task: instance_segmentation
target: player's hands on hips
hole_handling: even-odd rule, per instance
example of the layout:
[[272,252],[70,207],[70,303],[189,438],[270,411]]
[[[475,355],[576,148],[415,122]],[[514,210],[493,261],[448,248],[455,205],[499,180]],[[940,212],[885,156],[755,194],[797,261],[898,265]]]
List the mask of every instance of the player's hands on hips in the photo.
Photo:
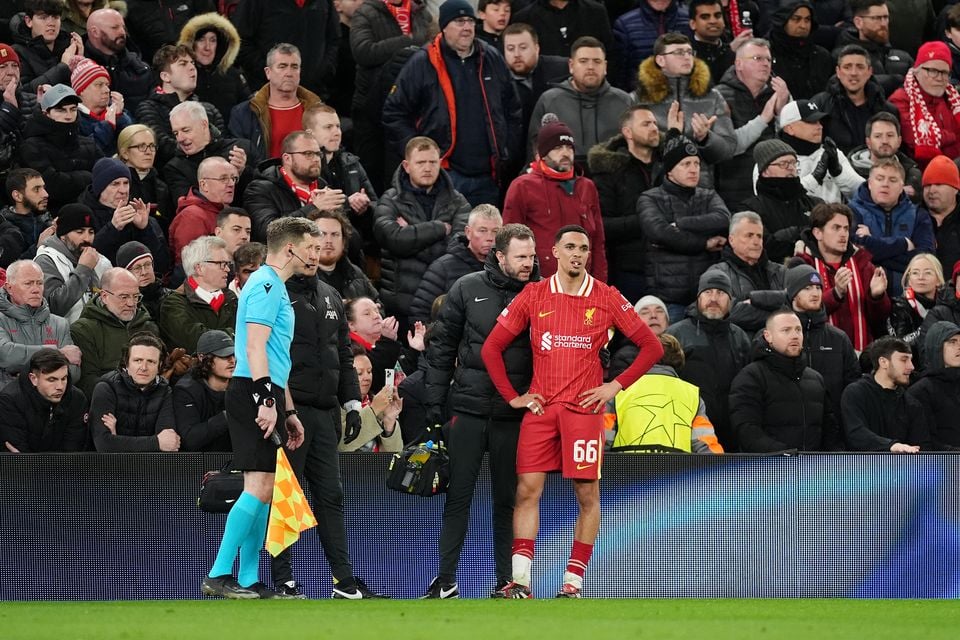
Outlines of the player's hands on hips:
[[286,446],[291,451],[296,449],[304,442],[304,429],[302,424],[297,415],[292,415],[286,419],[285,424],[288,436]]
[[276,406],[268,407],[261,405],[258,408],[256,423],[264,432],[264,440],[269,439],[275,429],[277,418],[277,413]]
[[526,408],[536,415],[543,415],[545,400],[541,395],[534,393],[525,393],[511,400],[509,404],[512,408],[519,409]]
[[589,409],[592,407],[593,413],[598,413],[602,411],[608,401],[615,397],[622,387],[618,381],[614,380],[581,393],[580,397],[584,399],[580,403],[581,407]]

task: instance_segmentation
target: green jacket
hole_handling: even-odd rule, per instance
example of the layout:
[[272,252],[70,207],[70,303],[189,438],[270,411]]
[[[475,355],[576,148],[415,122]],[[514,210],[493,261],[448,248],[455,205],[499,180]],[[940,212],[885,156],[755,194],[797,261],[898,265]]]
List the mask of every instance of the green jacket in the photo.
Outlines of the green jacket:
[[216,329],[224,331],[234,337],[238,302],[236,294],[228,289],[223,290],[225,298],[218,312],[213,310],[210,304],[199,298],[193,288],[185,283],[164,298],[160,308],[160,324],[161,336],[169,351],[180,346],[190,354],[195,353],[199,337],[206,331]]
[[101,302],[99,297],[94,297],[85,305],[78,320],[72,325],[70,330],[73,341],[82,351],[82,359],[80,379],[76,386],[83,390],[88,398],[92,397],[94,387],[101,376],[116,369],[120,362],[122,351],[132,335],[142,332],[149,332],[159,336],[159,329],[143,306],[138,307],[136,315],[131,321],[124,323],[111,313]]

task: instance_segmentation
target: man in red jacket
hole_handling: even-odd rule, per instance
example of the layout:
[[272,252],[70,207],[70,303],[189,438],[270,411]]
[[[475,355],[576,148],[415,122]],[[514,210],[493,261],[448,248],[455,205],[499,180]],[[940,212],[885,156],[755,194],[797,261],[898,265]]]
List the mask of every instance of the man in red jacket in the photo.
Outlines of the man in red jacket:
[[169,228],[170,244],[175,264],[181,265],[181,249],[195,239],[205,235],[213,235],[217,224],[217,217],[220,211],[233,202],[238,175],[237,168],[219,156],[212,156],[201,161],[198,171],[199,188],[191,187],[187,194],[179,199],[177,212]]
[[597,190],[593,181],[576,173],[574,165],[575,145],[573,134],[567,125],[557,120],[555,114],[546,114],[536,142],[536,156],[530,167],[530,171],[514,180],[507,191],[503,211],[503,224],[521,223],[531,228],[535,236],[540,270],[543,277],[547,278],[557,272],[557,262],[551,251],[557,231],[567,225],[580,225],[586,230],[590,241],[591,256],[586,268],[592,276],[604,282],[608,279],[604,233]]
[[960,93],[950,82],[952,55],[947,45],[940,41],[924,43],[919,49],[913,68],[907,73],[902,86],[891,95],[889,100],[899,111],[904,145],[922,169],[937,155],[943,154],[953,158],[960,156]]

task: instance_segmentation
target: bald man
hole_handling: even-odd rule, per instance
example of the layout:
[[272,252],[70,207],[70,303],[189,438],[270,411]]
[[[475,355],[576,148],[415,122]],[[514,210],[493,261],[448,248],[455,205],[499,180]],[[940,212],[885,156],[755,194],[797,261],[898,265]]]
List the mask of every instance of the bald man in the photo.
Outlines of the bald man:
[[99,9],[91,13],[87,20],[87,33],[84,39],[84,55],[107,69],[111,77],[111,88],[124,95],[126,108],[131,112],[135,112],[139,103],[147,97],[153,85],[152,71],[150,65],[143,61],[139,55],[127,48],[127,33],[123,17],[118,11],[111,9]]

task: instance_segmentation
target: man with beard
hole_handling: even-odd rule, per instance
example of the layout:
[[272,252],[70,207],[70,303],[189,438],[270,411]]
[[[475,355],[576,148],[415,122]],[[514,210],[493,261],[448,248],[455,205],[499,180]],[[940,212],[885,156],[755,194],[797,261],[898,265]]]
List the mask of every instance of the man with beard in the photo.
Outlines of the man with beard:
[[804,335],[801,322],[793,310],[783,309],[770,314],[762,335],[761,346],[754,355],[754,361],[737,374],[730,386],[730,421],[738,436],[741,451],[749,453],[771,453],[785,451],[835,451],[840,449],[840,439],[822,375],[806,365],[802,356]]
[[235,166],[219,156],[211,156],[201,162],[198,171],[198,187],[191,187],[186,195],[180,198],[177,208],[177,212],[169,227],[169,236],[171,252],[177,266],[181,263],[181,251],[188,244],[199,237],[214,234],[220,212],[234,202],[236,186],[239,177]]
[[320,233],[320,240],[318,254],[318,267],[317,275],[321,281],[333,287],[344,300],[365,297],[377,302],[379,297],[376,289],[362,270],[350,261],[345,254],[345,246],[349,239],[350,224],[340,211],[319,211],[314,218]]
[[864,178],[868,178],[870,170],[877,161],[883,158],[895,157],[903,167],[906,175],[904,191],[915,204],[921,204],[922,186],[922,173],[914,160],[901,151],[902,138],[898,116],[882,111],[871,116],[866,125],[866,144],[855,148],[849,152],[848,157],[853,168]]
[[824,121],[824,135],[835,141],[841,152],[848,153],[861,142],[861,136],[870,118],[878,113],[885,112],[896,116],[896,108],[885,100],[883,89],[873,77],[868,52],[857,44],[851,44],[839,50],[835,74],[826,85],[826,89],[810,98],[827,116]]
[[776,295],[780,300],[771,308],[758,304],[759,299],[770,293],[779,294],[782,290],[786,269],[782,263],[770,261],[765,252],[763,244],[764,228],[761,217],[753,211],[744,211],[734,214],[731,218],[727,244],[722,249],[720,262],[710,267],[707,272],[716,271],[725,273],[731,282],[732,309],[729,320],[751,334],[763,328],[769,312],[782,306],[782,296]]
[[274,220],[283,217],[310,217],[320,211],[340,210],[346,199],[341,189],[330,189],[320,177],[322,152],[316,137],[305,131],[294,131],[284,139],[280,158],[261,164],[260,177],[251,183],[244,195],[245,206],[251,215],[253,226],[253,237],[259,241],[265,238],[267,226]]
[[[19,168],[10,172],[6,178],[5,191],[13,205],[0,209],[0,215],[16,227],[11,232],[0,234],[0,244],[3,248],[3,252],[0,256],[0,266],[6,266],[18,257],[31,258],[36,254],[37,247],[48,237],[52,236],[57,229],[51,229],[51,217],[48,211],[49,198],[42,175],[31,168]],[[23,245],[19,254],[13,256],[15,235],[14,231],[19,231]]]
[[728,410],[728,397],[731,382],[736,374],[750,362],[750,340],[744,330],[728,321],[731,304],[731,283],[726,273],[709,270],[700,277],[695,311],[688,311],[688,317],[670,326],[666,332],[678,339],[684,351],[685,364],[680,373],[681,378],[698,387],[706,406],[708,415],[716,430],[717,436],[725,451],[738,451],[736,433],[731,429]]
[[791,95],[797,99],[808,99],[823,89],[832,74],[833,60],[830,52],[813,42],[812,34],[819,26],[813,16],[814,12],[813,4],[806,0],[783,5],[774,12],[771,21],[772,26],[769,36],[773,58],[773,70],[776,75],[784,79]]
[[553,275],[557,269],[556,257],[551,253],[552,239],[559,228],[576,223],[585,227],[591,242],[590,262],[585,266],[588,272],[601,281],[607,281],[607,268],[603,226],[597,189],[591,179],[577,175],[574,165],[575,151],[575,138],[570,128],[555,117],[538,131],[536,143],[536,157],[529,172],[515,179],[507,191],[503,212],[503,224],[517,223],[525,224],[533,231],[536,241],[541,274],[546,277]]
[[123,17],[117,10],[106,8],[94,11],[88,16],[86,25],[87,33],[84,39],[83,55],[107,69],[111,77],[111,87],[123,95],[130,111],[135,112],[140,102],[146,98],[152,87],[153,78],[150,66],[140,58],[139,54],[127,48],[127,34]]
[[652,111],[640,105],[633,105],[620,116],[620,133],[590,149],[588,156],[589,168],[598,192],[606,244],[609,281],[629,300],[637,300],[644,292],[642,257],[643,245],[642,230],[636,215],[636,205],[640,194],[654,186],[655,180],[661,169],[659,148],[660,134],[655,116]]
[[44,296],[50,306],[50,312],[63,317],[72,324],[80,317],[82,309],[100,286],[100,279],[112,264],[92,247],[95,236],[93,214],[89,207],[81,204],[69,204],[60,209],[57,219],[56,236],[48,237],[38,248],[35,260],[44,273]]
[[925,338],[925,369],[919,380],[909,387],[907,395],[923,408],[930,432],[932,448],[936,450],[956,451],[960,450],[960,429],[956,418],[960,413],[960,327],[952,322],[938,321],[929,328]]
[[895,453],[914,453],[931,448],[929,430],[924,409],[906,390],[910,383],[910,376],[914,369],[911,347],[901,340],[890,336],[884,336],[871,345],[869,352],[872,371],[847,387],[843,394],[841,402],[843,414],[844,433],[847,445],[852,451],[887,451]]
[[85,305],[79,319],[71,325],[71,337],[83,354],[81,374],[76,385],[90,397],[97,382],[103,375],[116,369],[122,361],[122,353],[131,337],[144,331],[159,336],[159,330],[141,303],[137,277],[124,269],[115,267],[107,270],[101,278],[99,294]]
[[923,173],[922,182],[923,201],[922,206],[929,214],[934,224],[936,240],[936,255],[948,269],[960,259],[960,197],[960,172],[953,160],[946,156],[941,155],[933,158]]
[[905,75],[913,64],[913,59],[907,51],[891,48],[890,43],[891,18],[887,0],[850,0],[850,6],[853,16],[853,28],[842,31],[837,40],[837,50],[852,44],[858,45],[867,51],[874,76],[887,96],[897,88],[902,85]]
[[[445,503],[439,544],[440,562],[438,573],[425,597],[443,599],[459,597],[456,573],[468,527],[470,508],[484,452],[489,451],[493,500],[493,517],[496,594],[511,578],[510,556],[514,497],[516,489],[516,455],[522,413],[511,407],[498,395],[478,353],[501,313],[529,282],[538,280],[533,232],[524,225],[510,224],[497,231],[494,248],[486,256],[482,272],[466,275],[452,286],[434,328],[426,353],[428,366],[426,377],[428,424],[443,424],[447,406],[451,408],[455,428],[451,429],[446,444],[451,457],[451,482]],[[505,365],[515,387],[527,391],[533,373],[529,334],[517,337],[505,353]]]

